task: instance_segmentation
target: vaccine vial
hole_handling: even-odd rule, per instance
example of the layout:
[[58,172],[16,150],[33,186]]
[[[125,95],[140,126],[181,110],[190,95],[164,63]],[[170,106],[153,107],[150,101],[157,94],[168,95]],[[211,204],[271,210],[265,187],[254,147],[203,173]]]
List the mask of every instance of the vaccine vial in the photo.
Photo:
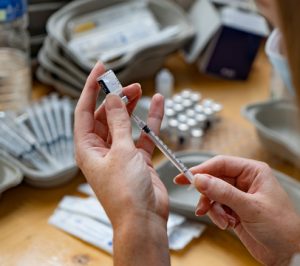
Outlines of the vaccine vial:
[[0,110],[19,110],[28,105],[31,97],[31,75],[30,52],[30,41],[29,34],[27,30],[28,23],[27,8],[27,0],[7,0],[5,1],[0,1]]
[[201,149],[201,145],[202,147],[204,133],[202,129],[192,129],[190,132],[190,149],[193,150],[197,150]]
[[176,149],[176,148],[178,144],[178,127],[179,123],[177,119],[170,119],[168,122],[168,140],[171,147]]
[[197,120],[198,127],[204,130],[206,130],[207,129],[209,125],[208,126],[208,121],[207,117],[203,114],[197,114],[195,117],[196,122]]
[[190,129],[188,125],[184,123],[180,123],[178,126],[178,149],[182,150],[187,148],[189,144],[189,133]]

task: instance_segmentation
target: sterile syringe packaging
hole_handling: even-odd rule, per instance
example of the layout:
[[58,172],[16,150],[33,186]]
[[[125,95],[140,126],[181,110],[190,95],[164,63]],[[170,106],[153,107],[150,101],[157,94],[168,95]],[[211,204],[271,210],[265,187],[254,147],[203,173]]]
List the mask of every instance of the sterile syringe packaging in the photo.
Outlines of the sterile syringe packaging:
[[[91,188],[88,184],[81,184],[78,189],[83,193],[90,196],[86,198],[71,196],[65,196],[59,203],[58,207],[49,219],[49,223],[54,226],[76,237],[101,249],[111,254],[113,251],[113,232],[111,223],[102,206],[95,196]],[[184,249],[194,238],[200,237],[206,228],[205,225],[186,219],[186,217],[174,213],[170,213],[167,225],[167,230],[169,241],[169,249],[177,251]]]
[[61,184],[68,181],[76,174],[77,170],[76,164],[74,159],[73,136],[73,121],[74,105],[71,99],[67,97],[59,98],[57,94],[52,94],[46,97],[26,108],[23,113],[5,112],[0,112],[0,140],[1,154],[19,168],[25,176],[25,181],[36,186],[49,187]]

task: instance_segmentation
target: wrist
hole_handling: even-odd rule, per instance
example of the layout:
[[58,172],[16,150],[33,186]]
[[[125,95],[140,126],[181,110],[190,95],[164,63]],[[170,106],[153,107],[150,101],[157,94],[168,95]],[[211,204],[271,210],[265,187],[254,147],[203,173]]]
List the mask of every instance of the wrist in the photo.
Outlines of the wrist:
[[300,254],[300,218],[297,214],[291,218],[291,221],[295,221],[293,226],[291,226],[291,231],[287,230],[286,233],[289,237],[287,240],[287,247],[290,247],[282,254],[281,259],[278,259],[276,264],[272,264],[272,266],[280,266],[289,266],[293,257],[298,254]]
[[150,211],[130,211],[123,215],[123,216],[116,219],[112,223],[113,228],[115,232],[120,232],[130,230],[130,228],[136,227],[137,229],[141,227],[144,228],[159,228],[159,230],[167,232],[167,220],[162,217],[159,215]]
[[131,213],[125,216],[122,222],[114,225],[114,265],[130,266],[141,265],[145,266],[150,265],[164,266],[170,264],[167,230],[166,220],[153,213]]

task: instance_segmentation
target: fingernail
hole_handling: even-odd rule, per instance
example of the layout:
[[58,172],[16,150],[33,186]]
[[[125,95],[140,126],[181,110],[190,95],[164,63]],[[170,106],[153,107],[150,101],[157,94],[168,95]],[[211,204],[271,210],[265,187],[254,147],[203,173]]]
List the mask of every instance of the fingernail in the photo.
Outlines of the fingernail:
[[229,222],[224,219],[221,218],[219,225],[218,225],[221,230],[227,230],[229,226]]
[[197,215],[198,217],[203,215],[202,209],[200,207],[196,209],[195,213],[196,217]]
[[173,183],[178,185],[179,183],[178,182],[179,178],[177,177],[176,176],[173,180]]
[[205,191],[208,187],[211,180],[211,177],[207,175],[203,174],[197,174],[194,179],[193,182],[195,186],[196,187],[203,191]]
[[229,227],[234,228],[235,228],[237,223],[237,219],[236,219],[233,217],[229,215],[227,215],[228,223],[229,223]]
[[107,110],[117,109],[121,109],[122,107],[122,102],[119,96],[111,94],[110,94],[106,96],[106,99],[105,106]]

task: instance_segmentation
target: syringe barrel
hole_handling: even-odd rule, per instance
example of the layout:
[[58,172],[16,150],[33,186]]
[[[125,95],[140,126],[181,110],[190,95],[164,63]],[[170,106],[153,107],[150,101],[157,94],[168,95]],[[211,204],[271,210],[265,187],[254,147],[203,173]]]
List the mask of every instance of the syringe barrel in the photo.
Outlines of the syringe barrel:
[[172,163],[181,173],[185,174],[187,178],[191,181],[191,176],[188,169],[174,154],[164,143],[151,129],[150,132],[147,134],[149,137],[153,142],[160,150]]

